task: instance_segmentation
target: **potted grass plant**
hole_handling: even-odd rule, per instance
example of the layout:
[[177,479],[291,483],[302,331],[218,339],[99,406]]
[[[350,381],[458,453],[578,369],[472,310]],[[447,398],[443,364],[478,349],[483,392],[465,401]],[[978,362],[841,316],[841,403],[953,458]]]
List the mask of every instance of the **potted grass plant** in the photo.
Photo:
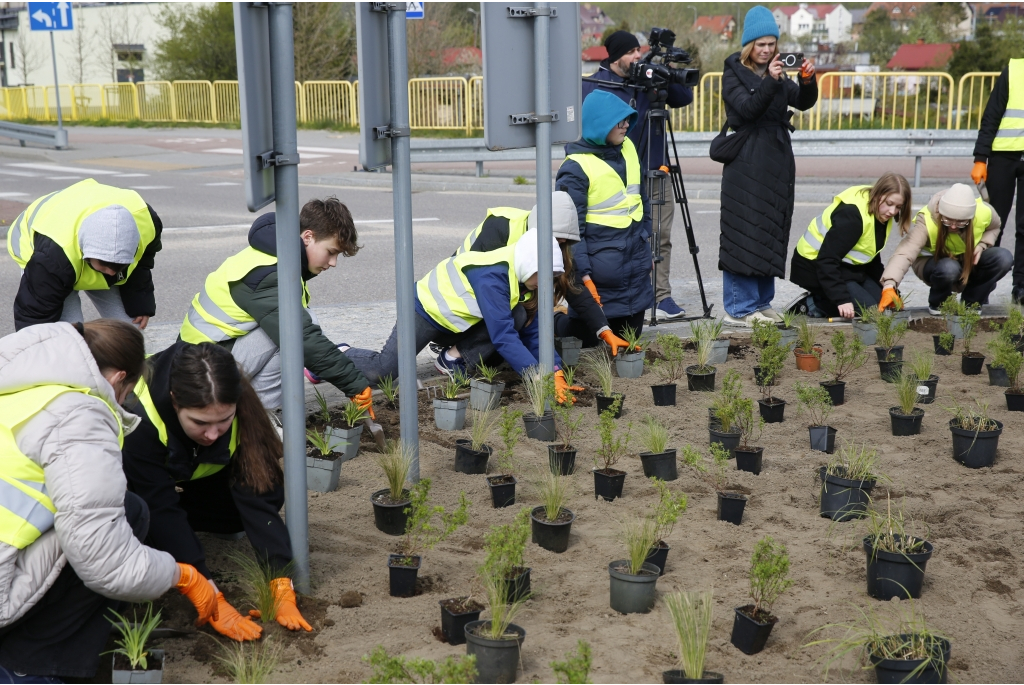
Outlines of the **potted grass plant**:
[[504,508],[515,503],[516,494],[515,489],[518,482],[515,475],[519,470],[515,450],[517,444],[524,431],[519,422],[523,412],[511,410],[507,407],[503,407],[498,424],[498,430],[502,443],[502,448],[496,459],[499,474],[487,478],[487,482],[491,492],[493,508]]
[[819,383],[828,393],[834,406],[842,405],[845,400],[846,377],[866,363],[868,354],[861,339],[855,336],[847,337],[845,332],[838,330],[831,335],[831,345],[833,354],[823,365],[830,379]]
[[820,491],[820,516],[839,522],[861,518],[867,515],[867,507],[871,499],[870,494],[876,483],[884,477],[877,473],[877,451],[863,444],[859,446],[853,443],[844,443],[818,472],[818,476],[822,484]]
[[659,333],[654,341],[660,355],[660,359],[655,359],[651,364],[654,372],[663,383],[651,385],[654,406],[675,406],[676,398],[677,382],[685,375],[684,360],[684,343],[682,339],[675,335]]
[[789,577],[790,562],[786,546],[769,536],[765,536],[754,546],[749,573],[749,596],[753,603],[734,609],[734,620],[731,643],[747,655],[756,654],[763,649],[778,618],[772,612],[775,603],[793,582]]
[[729,452],[721,444],[713,443],[709,447],[709,456],[706,457],[690,445],[684,446],[682,453],[683,463],[699,478],[717,493],[717,519],[737,525],[741,524],[747,496],[726,490],[726,471],[730,458]]
[[485,574],[482,579],[487,598],[490,618],[467,623],[464,629],[468,655],[476,657],[477,683],[514,683],[521,658],[521,650],[526,634],[525,629],[513,622],[523,609],[524,599],[509,599],[508,581],[499,574]]
[[717,394],[713,403],[712,408],[716,425],[709,427],[709,442],[723,445],[731,454],[739,444],[741,437],[740,430],[735,426],[736,404],[741,398],[741,377],[738,371],[734,369],[727,372],[723,379],[722,388]]
[[860,340],[865,347],[870,346],[875,344],[877,339],[877,332],[876,319],[879,314],[876,307],[870,306],[866,307],[860,304],[857,305],[857,315],[852,324],[855,336]]
[[657,581],[660,575],[660,568],[646,561],[651,549],[657,540],[657,528],[655,520],[648,516],[637,516],[624,521],[622,528],[622,536],[626,546],[627,558],[610,562],[608,566],[610,581],[610,607],[617,612],[625,614],[636,613],[647,613],[654,607]]
[[378,387],[381,391],[384,402],[384,407],[391,410],[398,410],[398,386],[391,375],[381,378],[378,382]]
[[543,548],[556,553],[563,553],[568,547],[572,523],[575,519],[575,514],[565,506],[568,502],[570,482],[568,476],[557,475],[548,471],[542,475],[538,489],[543,505],[534,508],[531,512],[532,541]]
[[467,374],[461,370],[456,370],[444,379],[440,387],[441,396],[433,400],[435,424],[438,430],[461,430],[464,426],[469,400],[461,396],[469,386],[470,380]]
[[575,436],[580,432],[583,416],[572,401],[567,401],[561,404],[555,403],[552,408],[556,418],[556,432],[559,442],[548,446],[549,460],[549,467],[553,473],[561,475],[569,475],[574,473],[577,450],[573,444]]
[[780,334],[780,344],[787,350],[797,342],[798,333],[796,325],[797,315],[796,311],[787,310],[780,313],[782,321],[775,324]]
[[470,381],[469,408],[476,411],[484,411],[497,409],[506,383],[496,380],[498,372],[497,367],[488,366],[481,357],[475,368],[477,377]]
[[815,372],[819,370],[821,365],[822,347],[816,343],[817,329],[811,325],[808,316],[799,316],[797,320],[797,341],[794,350],[797,369],[810,372]]
[[894,512],[890,499],[887,494],[884,511],[869,509],[865,520],[867,531],[862,543],[866,558],[867,591],[870,596],[885,602],[896,596],[901,599],[912,598],[916,599],[921,596],[926,565],[933,552],[933,545],[923,537],[911,534],[912,524],[906,520],[903,510],[898,506]]
[[939,309],[947,330],[952,335],[954,339],[963,339],[963,330],[961,326],[961,318],[964,312],[965,304],[959,301],[957,294],[953,293],[945,300],[940,305]]
[[364,426],[363,421],[369,417],[368,411],[349,400],[342,409],[339,426],[329,428],[327,432],[332,440],[332,448],[341,454],[340,462],[347,461],[356,457],[359,449],[360,439]]
[[564,365],[571,367],[575,367],[579,364],[582,347],[582,340],[569,336],[556,338],[556,345],[560,356]]
[[153,614],[153,604],[147,601],[145,610],[140,620],[136,609],[133,609],[131,622],[125,616],[111,609],[112,618],[106,618],[117,631],[120,637],[114,639],[116,647],[112,652],[112,683],[133,683],[158,684],[162,682],[164,659],[164,649],[148,650],[148,641],[162,620],[160,610]]
[[220,655],[215,657],[221,669],[230,680],[237,683],[257,683],[274,682],[273,673],[282,659],[284,646],[272,638],[268,637],[262,640],[253,642],[248,641],[242,642],[229,641],[229,644],[220,643]]
[[893,384],[897,405],[889,408],[892,436],[907,436],[920,434],[925,411],[916,406],[920,396],[919,389],[923,389],[914,375],[907,373],[901,375]]
[[319,492],[332,492],[337,489],[341,468],[343,461],[342,454],[333,450],[327,427],[321,430],[309,428],[306,434],[308,444],[306,455],[307,489]]
[[956,461],[970,468],[980,468],[991,466],[995,459],[999,438],[1003,429],[1003,423],[988,417],[988,404],[976,401],[974,407],[961,405],[954,399],[953,406],[947,409],[954,415],[949,424],[952,435],[953,456]]
[[675,481],[678,477],[676,458],[676,449],[667,447],[669,436],[667,428],[654,417],[649,415],[645,419],[639,430],[640,441],[645,450],[639,453],[645,477],[649,478],[655,477],[664,481]]
[[761,435],[765,421],[760,415],[755,415],[753,407],[753,401],[748,398],[741,398],[734,403],[735,411],[734,421],[741,434],[740,442],[733,451],[736,461],[737,469],[759,475],[762,469],[762,463],[764,447],[752,445]]
[[831,398],[828,392],[820,386],[810,386],[797,382],[794,387],[801,412],[806,411],[810,420],[809,429],[811,449],[831,454],[834,450],[836,430],[827,423],[833,409]]
[[[922,404],[930,404],[934,402],[936,395],[939,376],[932,373],[934,356],[924,352],[917,352],[912,355],[909,367],[918,386],[918,402]],[[922,387],[926,389],[925,393],[920,392]]]
[[531,592],[531,569],[525,565],[524,556],[531,529],[531,515],[529,507],[521,507],[512,522],[499,526],[493,526],[484,538],[485,561],[479,572],[485,577],[493,575],[502,578],[506,583],[509,595],[508,601],[523,600],[529,597]]
[[714,340],[712,326],[708,320],[691,322],[691,332],[697,355],[697,363],[686,367],[685,371],[688,379],[688,390],[693,391],[713,392],[715,388],[715,380],[716,368],[711,362],[713,350],[712,344]]
[[656,540],[649,553],[646,560],[659,568],[659,573],[663,575],[667,562],[667,557],[670,547],[665,539],[672,533],[675,524],[681,514],[685,512],[688,505],[687,494],[680,492],[677,496],[672,493],[665,481],[651,476],[650,481],[658,492],[659,500],[655,507],[654,518],[656,526]]
[[458,508],[447,514],[443,506],[429,504],[431,482],[430,478],[423,478],[411,488],[406,531],[397,554],[389,554],[388,562],[390,595],[396,597],[408,597],[415,594],[417,575],[422,563],[422,554],[451,535],[455,530],[468,521],[468,511],[469,503],[464,492],[460,492]]
[[596,453],[593,472],[595,487],[595,498],[600,497],[609,502],[621,496],[626,472],[613,468],[626,453],[631,436],[632,423],[628,425],[625,435],[616,435],[616,421],[614,417],[614,407],[602,412],[599,419],[598,430],[601,444]]
[[629,326],[625,326],[621,332],[621,338],[628,343],[628,348],[619,352],[615,358],[616,370],[620,378],[640,378],[643,372],[645,353],[640,347],[640,335],[637,330]]
[[472,419],[469,439],[456,439],[454,470],[461,473],[472,474],[484,474],[487,470],[488,461],[492,453],[492,449],[487,443],[490,439],[496,426],[499,417],[498,412],[491,410],[482,411],[470,410]]
[[886,313],[880,313],[876,320],[877,334],[877,344],[875,348],[878,361],[881,378],[887,382],[894,382],[902,372],[903,347],[900,343],[909,329],[908,322]]
[[1000,352],[999,361],[1006,373],[1008,386],[1004,394],[1008,411],[1024,411],[1024,389],[1021,382],[1021,371],[1024,364],[1024,354],[1013,345],[1003,348]]
[[611,359],[606,349],[602,347],[587,352],[581,355],[581,366],[594,376],[598,382],[599,390],[596,396],[596,403],[598,416],[618,402],[618,408],[616,412],[616,419],[620,416],[625,397],[623,393],[613,392],[613,379]]
[[709,364],[716,366],[727,362],[730,343],[728,338],[723,339],[721,336],[724,325],[724,319],[703,319],[691,323],[691,331],[697,328],[695,335],[707,340],[710,347]]
[[389,440],[386,444],[385,450],[375,458],[375,462],[382,472],[389,487],[374,492],[371,497],[374,513],[375,526],[381,531],[389,535],[397,536],[405,534],[408,515],[407,509],[410,503],[410,492],[405,486],[411,464],[412,449],[402,440]]
[[979,375],[983,367],[985,358],[982,353],[971,350],[971,344],[977,335],[981,316],[980,305],[963,304],[961,309],[960,324],[963,335],[962,340],[963,346],[961,370],[964,375]]
[[553,374],[544,374],[540,367],[532,366],[523,371],[522,378],[524,391],[531,410],[523,415],[524,427],[528,438],[549,442],[555,440],[556,432],[553,412],[549,407],[550,400],[554,398],[554,385]]
[[663,683],[705,683],[712,684],[724,682],[724,676],[720,673],[705,670],[706,653],[712,625],[714,607],[712,589],[701,591],[681,591],[667,595],[663,600],[671,618],[677,641],[678,668],[663,672]]

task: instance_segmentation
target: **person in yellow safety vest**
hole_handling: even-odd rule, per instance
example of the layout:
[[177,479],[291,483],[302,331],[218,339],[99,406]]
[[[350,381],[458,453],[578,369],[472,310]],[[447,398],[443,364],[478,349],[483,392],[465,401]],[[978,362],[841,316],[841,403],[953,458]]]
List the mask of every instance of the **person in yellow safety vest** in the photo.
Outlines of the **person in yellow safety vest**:
[[[981,120],[974,150],[975,162],[970,176],[976,185],[985,183],[991,204],[998,216],[1002,228],[1007,226],[1010,211],[1016,194],[1016,202],[1014,263],[1011,296],[1016,303],[1024,303],[1024,58],[1011,59],[995,81]],[[993,244],[999,247],[1002,233],[1001,229]]]
[[102,317],[129,320],[144,329],[156,311],[152,273],[156,253],[161,249],[162,222],[154,210],[134,191],[101,184],[92,179],[86,179],[60,191],[48,194],[32,202],[13,222],[7,235],[7,249],[23,273],[14,304],[15,330],[36,324],[63,321],[81,323],[84,319],[79,291],[85,291]]
[[[513,245],[488,252],[468,251],[444,260],[416,284],[415,348],[417,353],[432,342],[446,348],[478,336],[478,331],[484,331],[497,353],[519,374],[538,364],[539,352],[538,316],[553,314],[537,311],[538,263],[538,243],[536,230],[529,230]],[[396,325],[381,352],[350,347],[346,353],[373,384],[387,378],[396,379],[398,371],[398,331]],[[546,276],[555,280],[555,301],[563,295],[567,287],[561,255],[557,242],[552,239],[553,274]],[[562,362],[555,353],[555,383],[560,402],[565,400],[569,387],[560,368]],[[463,349],[463,357],[451,362],[451,374],[468,372],[464,359],[469,358],[468,349]]]
[[176,561],[191,564],[208,580],[218,599],[219,618],[210,625],[221,634],[236,640],[257,640],[263,627],[237,612],[215,586],[197,531],[228,535],[244,532],[252,544],[258,560],[273,573],[270,590],[278,602],[277,622],[292,630],[312,630],[296,608],[295,596],[287,571],[293,558],[289,535],[279,513],[284,503],[283,476],[281,468],[282,444],[250,383],[241,373],[230,351],[211,343],[191,344],[181,341],[147,359],[148,373],[124,406],[142,418],[140,426],[125,441],[122,456],[129,489],[145,501],[151,513],[148,543],[157,549],[170,553]]
[[[248,233],[249,247],[229,258],[206,279],[202,290],[194,297],[180,329],[180,339],[193,344],[212,342],[228,347],[250,380],[267,410],[281,407],[281,376],[275,212],[256,218]],[[339,349],[346,345],[336,345],[327,338],[309,308],[307,281],[337,265],[339,254],[352,257],[359,249],[357,232],[349,209],[335,197],[307,201],[300,213],[299,232],[303,297],[302,327],[303,351],[308,378],[313,382],[328,381],[373,416],[372,391],[366,378]]]
[[881,278],[883,289],[878,311],[901,302],[896,290],[908,270],[912,268],[917,276],[929,286],[928,307],[932,315],[939,315],[939,306],[954,292],[962,292],[961,299],[966,304],[987,304],[989,296],[998,282],[1013,267],[1013,257],[1007,249],[995,246],[1001,223],[991,205],[976,197],[969,186],[959,183],[934,195],[915,217],[912,229],[901,241],[887,263]]
[[137,427],[140,419],[120,406],[145,371],[145,345],[142,333],[128,322],[101,318],[84,324],[56,323],[35,325],[0,339],[0,682],[63,682],[62,678],[93,679],[111,631],[110,610],[120,611],[125,603],[153,600],[175,587],[197,607],[199,625],[218,617],[215,593],[194,566],[175,562],[172,556],[145,545],[150,513],[143,499],[127,491],[121,464],[121,441]]
[[859,308],[875,309],[881,297],[880,279],[883,269],[880,253],[887,241],[894,224],[898,224],[901,237],[907,233],[911,220],[911,190],[904,176],[889,172],[879,178],[873,186],[853,186],[840,193],[810,224],[796,246],[791,261],[790,280],[810,292],[789,308],[814,317],[833,317],[854,318]]

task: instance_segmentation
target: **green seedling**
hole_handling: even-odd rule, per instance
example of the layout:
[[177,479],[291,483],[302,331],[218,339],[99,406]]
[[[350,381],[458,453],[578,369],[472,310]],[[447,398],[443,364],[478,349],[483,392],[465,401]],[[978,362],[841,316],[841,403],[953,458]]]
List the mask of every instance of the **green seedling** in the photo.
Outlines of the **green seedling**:
[[709,637],[713,619],[713,590],[671,593],[665,597],[664,602],[670,614],[676,634],[679,666],[687,678],[694,681],[701,679],[705,671],[704,667]]
[[131,670],[146,670],[148,666],[148,658],[147,644],[151,635],[161,622],[161,614],[159,610],[154,616],[152,602],[147,602],[145,611],[140,621],[135,608],[133,609],[131,622],[122,614],[110,609],[113,618],[107,618],[121,636],[115,639],[116,648],[111,653],[123,655],[129,663]]
[[269,638],[256,642],[236,642],[232,641],[227,644],[221,644],[222,654],[217,658],[232,679],[237,683],[259,684],[267,682],[280,661],[283,647]]
[[601,470],[606,472],[612,469],[617,462],[627,453],[631,435],[632,424],[628,425],[625,435],[615,435],[617,424],[614,416],[621,404],[622,398],[618,397],[610,408],[602,412],[599,418],[598,428],[601,444],[596,453],[595,464]]
[[363,661],[369,664],[373,672],[368,682],[384,684],[411,683],[431,684],[464,683],[476,682],[478,674],[475,655],[465,655],[460,657],[450,656],[439,662],[423,658],[407,658],[403,656],[390,656],[383,645],[377,645],[371,655],[363,657]]
[[566,661],[562,662],[555,661],[551,662],[550,666],[558,678],[557,683],[576,684],[582,684],[591,683],[588,676],[592,666],[592,653],[589,643],[579,639],[575,650],[566,654]]
[[431,485],[430,478],[423,478],[410,489],[410,502],[406,510],[408,517],[405,536],[400,546],[402,554],[407,557],[414,556],[431,549],[437,544],[448,537],[468,521],[468,512],[469,502],[464,491],[460,493],[458,507],[450,513],[446,513],[442,505],[430,505],[428,501]]
[[841,382],[851,373],[865,364],[869,355],[862,340],[856,336],[848,337],[845,332],[837,330],[832,334],[831,345],[834,355],[822,365],[831,378],[833,384]]
[[307,429],[306,433],[308,442],[318,451],[321,457],[326,457],[333,453],[331,446],[331,438],[326,428],[323,430]]
[[594,375],[597,379],[602,395],[606,397],[611,397],[613,390],[613,379],[611,363],[611,359],[603,346],[586,352],[581,355],[581,359],[583,368]]
[[755,602],[752,613],[754,618],[764,614],[770,615],[775,603],[793,582],[789,577],[790,563],[785,545],[777,542],[770,536],[765,536],[756,545],[752,555],[749,576],[749,596]]
[[405,442],[398,440],[388,440],[385,447],[385,451],[375,457],[375,462],[382,471],[388,485],[389,496],[393,502],[400,502],[407,499],[407,493],[405,485],[412,462],[412,452]]

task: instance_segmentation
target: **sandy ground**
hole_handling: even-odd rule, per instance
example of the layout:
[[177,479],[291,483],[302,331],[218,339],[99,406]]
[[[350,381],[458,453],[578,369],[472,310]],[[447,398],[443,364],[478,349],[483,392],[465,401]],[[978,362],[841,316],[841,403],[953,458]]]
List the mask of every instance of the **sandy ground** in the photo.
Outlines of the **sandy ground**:
[[[881,470],[892,479],[891,491],[935,546],[919,604],[934,627],[952,638],[951,680],[962,682],[1018,682],[1024,666],[1021,563],[1024,552],[1021,497],[1024,414],[1006,412],[1002,388],[989,387],[987,376],[962,376],[959,356],[935,357],[939,400],[926,408],[921,436],[893,438],[887,409],[895,403],[891,386],[881,381],[873,358],[849,379],[845,402],[832,416],[840,439],[864,441],[879,451]],[[728,682],[819,682],[821,650],[801,648],[809,631],[828,622],[851,620],[857,607],[888,608],[866,595],[861,523],[834,524],[819,516],[814,472],[825,457],[808,449],[807,421],[797,414],[792,383],[824,380],[824,373],[802,373],[789,361],[778,394],[788,401],[785,423],[768,425],[759,443],[765,447],[763,473],[730,472],[729,483],[751,493],[742,526],[716,521],[715,495],[685,469],[670,488],[690,495],[689,507],[672,534],[666,574],[658,582],[658,593],[714,587],[716,609],[706,668],[724,673]],[[484,477],[454,473],[452,441],[466,432],[440,433],[434,429],[427,403],[421,402],[421,475],[433,479],[435,500],[451,508],[462,489],[472,501],[470,523],[424,557],[418,597],[401,599],[388,596],[387,556],[398,542],[374,528],[370,493],[385,486],[365,442],[360,457],[345,464],[337,492],[309,495],[313,592],[300,603],[317,632],[298,636],[274,628],[272,639],[286,646],[284,659],[272,679],[283,682],[361,682],[371,674],[360,658],[381,643],[392,653],[435,658],[465,653],[465,647],[445,645],[432,634],[440,622],[438,600],[480,592],[473,573],[483,558],[482,537],[490,526],[510,521],[515,509],[492,509]],[[554,681],[549,662],[562,659],[582,637],[593,645],[593,682],[661,682],[661,671],[675,667],[674,636],[666,609],[660,604],[648,615],[619,615],[609,608],[608,562],[625,557],[618,522],[655,504],[655,491],[643,478],[639,459],[632,455],[618,466],[628,472],[623,497],[611,503],[595,500],[589,462],[597,445],[595,408],[586,405],[578,459],[570,508],[577,514],[568,551],[558,556],[529,543],[526,554],[535,594],[518,621],[526,630],[519,681]],[[747,603],[747,570],[754,543],[767,534],[789,546],[794,584],[774,608],[779,620],[763,653],[747,657],[729,644],[734,608]],[[638,380],[615,379],[615,389],[627,393],[622,425],[654,414],[671,427],[671,446],[707,446],[706,409],[711,395],[680,390],[676,407],[653,407],[648,374]],[[990,402],[992,416],[1006,424],[994,467],[973,471],[953,462],[947,412],[952,397]],[[189,637],[162,640],[168,654],[164,682],[225,681],[216,667],[217,646],[208,627]],[[205,537],[218,581],[235,600],[240,595],[227,552],[247,549],[246,540],[230,543]],[[718,370],[740,369],[746,394],[756,397],[750,349],[734,343],[728,362]],[[169,626],[187,628],[191,609],[179,596],[163,601]],[[534,470],[546,468],[546,445],[526,440],[519,452]],[[832,681],[874,682],[872,672],[852,670],[832,673]],[[914,331],[906,338],[907,351],[931,348],[931,335]],[[520,503],[534,507],[539,501],[530,487],[519,487]],[[361,594],[362,606],[345,608],[351,602],[353,592]],[[993,334],[982,333],[979,349]],[[397,418],[385,413],[385,425]]]

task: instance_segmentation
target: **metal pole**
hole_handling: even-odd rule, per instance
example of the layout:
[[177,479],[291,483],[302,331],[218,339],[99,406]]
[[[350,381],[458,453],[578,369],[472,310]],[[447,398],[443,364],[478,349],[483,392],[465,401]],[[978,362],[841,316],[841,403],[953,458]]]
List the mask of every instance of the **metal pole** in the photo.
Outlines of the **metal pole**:
[[922,157],[918,155],[915,159],[914,184],[913,188],[919,188],[921,183],[922,161]]
[[297,591],[304,593],[310,592],[306,466],[305,453],[305,407],[303,381],[302,309],[297,146],[292,7],[290,3],[271,3],[269,9],[270,65],[275,162],[276,244],[278,259],[279,321],[284,439],[285,511],[295,565],[293,578]]
[[554,366],[553,291],[552,271],[553,267],[552,242],[552,216],[551,197],[552,189],[551,166],[551,112],[549,92],[549,66],[550,28],[549,3],[536,2],[534,6],[537,12],[534,23],[535,114],[538,118],[536,125],[536,165],[538,252],[538,324],[540,365],[544,373],[552,372]]
[[54,32],[50,31],[51,54],[52,58],[54,78],[58,127],[58,137],[63,129],[59,90],[58,76],[55,51]]
[[409,123],[405,3],[394,3],[389,9],[387,18],[388,28],[389,72],[392,161],[393,207],[395,246],[396,292],[399,370],[400,430],[402,443],[412,461],[409,476],[410,482],[418,482],[420,477],[418,439],[418,408],[415,337],[414,280]]

